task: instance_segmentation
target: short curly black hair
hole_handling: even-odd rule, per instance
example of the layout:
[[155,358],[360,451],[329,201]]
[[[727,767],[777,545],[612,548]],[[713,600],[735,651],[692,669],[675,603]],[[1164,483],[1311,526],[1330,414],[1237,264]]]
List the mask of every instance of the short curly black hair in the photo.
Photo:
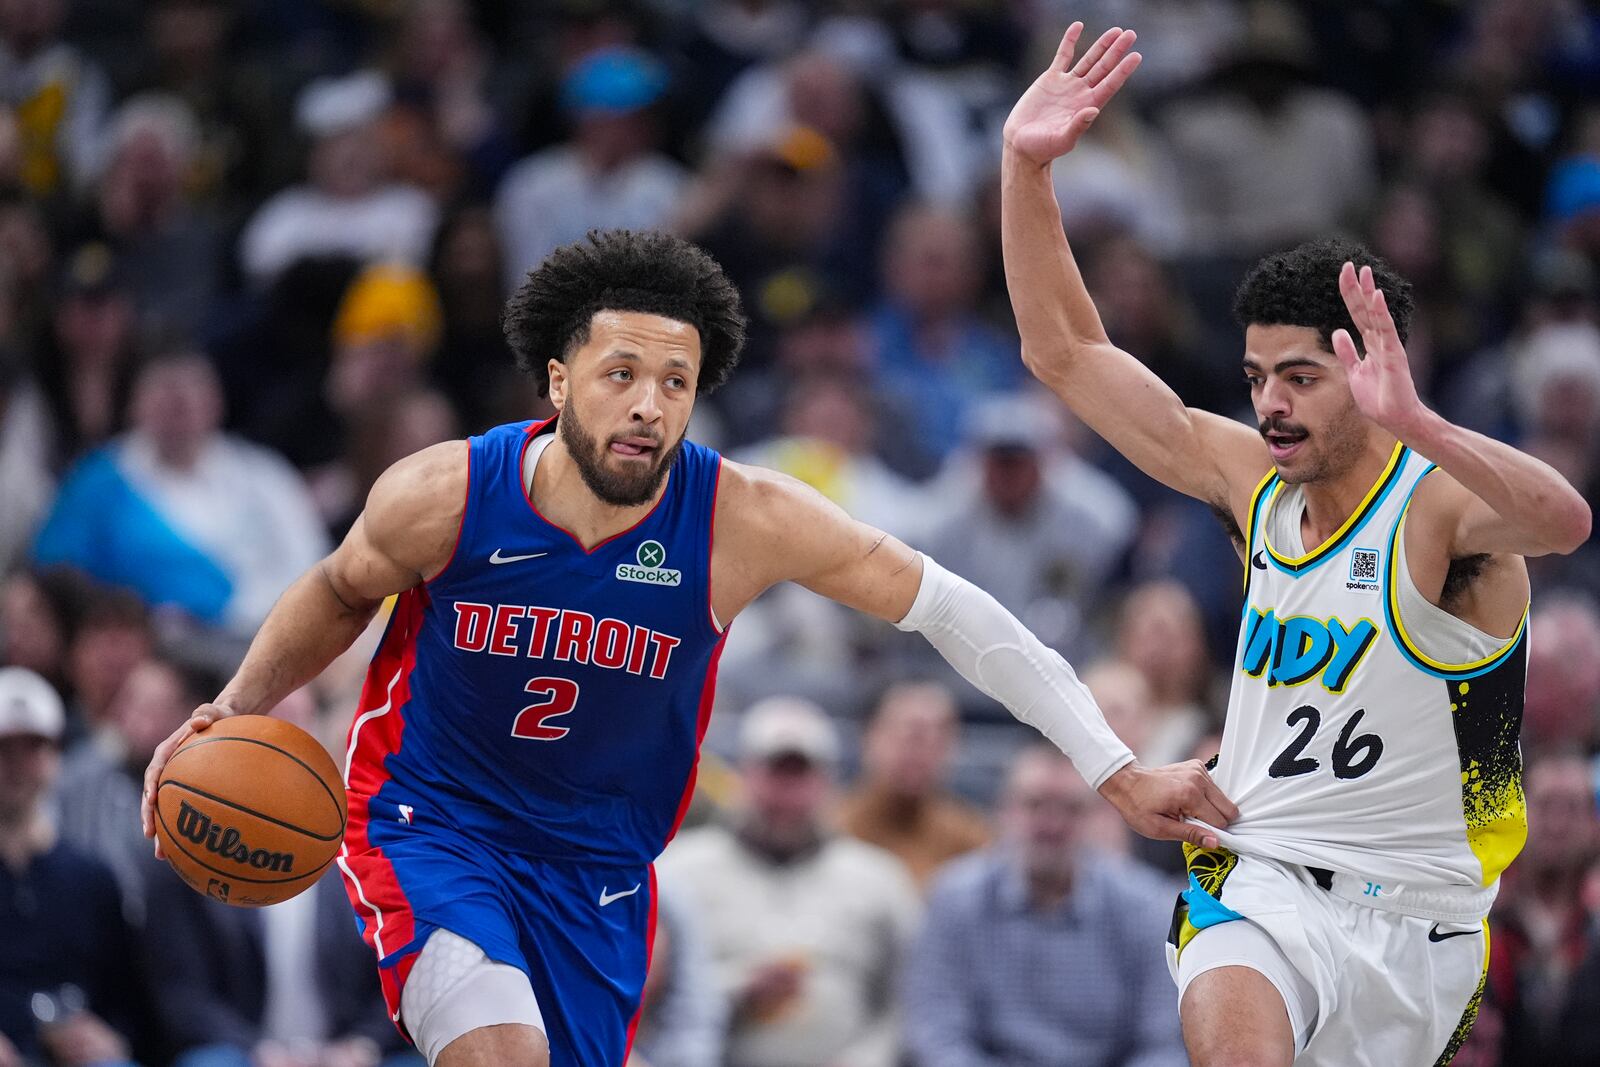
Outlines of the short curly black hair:
[[1340,269],[1345,261],[1372,268],[1376,285],[1382,290],[1402,343],[1407,339],[1410,318],[1414,307],[1411,285],[1380,258],[1358,243],[1340,237],[1304,243],[1294,249],[1265,257],[1248,272],[1236,292],[1233,310],[1238,325],[1289,325],[1315,328],[1324,347],[1331,351],[1331,337],[1337,329],[1346,328],[1360,347],[1360,338],[1337,286]]
[[702,357],[697,391],[708,394],[724,383],[736,365],[744,345],[747,320],[736,288],[716,261],[694,244],[666,232],[618,230],[590,231],[584,239],[559,247],[549,254],[508,301],[501,321],[518,367],[536,380],[541,397],[549,391],[548,358],[564,361],[574,346],[586,343],[593,315],[602,310],[649,313],[687,323],[699,331]]

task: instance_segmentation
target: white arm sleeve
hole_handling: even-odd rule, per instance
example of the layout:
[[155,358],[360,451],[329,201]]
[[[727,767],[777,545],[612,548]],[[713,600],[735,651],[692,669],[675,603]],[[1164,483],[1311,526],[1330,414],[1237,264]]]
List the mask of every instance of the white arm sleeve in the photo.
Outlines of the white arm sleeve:
[[901,630],[920,632],[969,683],[1007,708],[1019,720],[1034,727],[1063,751],[1096,790],[1111,774],[1134,760],[1134,755],[1110,728],[1097,704],[1062,656],[1047,647],[988,593],[942,567],[924,553],[921,586],[910,610],[896,626]]

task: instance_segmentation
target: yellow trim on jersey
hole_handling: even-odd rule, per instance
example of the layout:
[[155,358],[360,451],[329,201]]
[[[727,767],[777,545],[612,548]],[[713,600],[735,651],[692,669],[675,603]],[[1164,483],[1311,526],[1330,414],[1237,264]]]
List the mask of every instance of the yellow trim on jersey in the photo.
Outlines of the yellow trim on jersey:
[[1420,650],[1407,631],[1400,609],[1398,590],[1400,568],[1396,548],[1403,537],[1406,518],[1411,503],[1408,499],[1391,537],[1387,585],[1385,593],[1391,630],[1406,652],[1420,664],[1451,677],[1463,676],[1469,672],[1481,673],[1509,654],[1522,639],[1527,625],[1531,603],[1526,603],[1514,633],[1501,647],[1486,657],[1466,663],[1454,664],[1436,660]]
[[1243,580],[1244,590],[1248,593],[1250,578],[1252,550],[1260,505],[1261,496],[1277,474],[1274,468],[1268,470],[1262,477],[1252,492],[1246,518],[1244,534],[1244,567]]
[[[1335,547],[1365,516],[1396,474],[1396,469],[1406,452],[1404,444],[1397,442],[1385,467],[1368,491],[1359,505],[1337,530],[1312,551],[1299,557],[1290,557],[1280,553],[1272,547],[1267,536],[1263,533],[1262,542],[1265,549],[1275,560],[1287,567],[1299,568],[1315,561]],[[1276,503],[1285,485],[1281,480],[1266,508],[1270,510]]]

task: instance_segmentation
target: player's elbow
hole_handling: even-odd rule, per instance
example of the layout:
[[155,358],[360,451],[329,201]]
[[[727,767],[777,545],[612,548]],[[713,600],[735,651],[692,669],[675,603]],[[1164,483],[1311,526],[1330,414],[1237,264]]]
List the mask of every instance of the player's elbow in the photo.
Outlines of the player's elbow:
[[1575,551],[1589,540],[1592,529],[1592,510],[1580,494],[1570,488],[1565,494],[1556,519],[1551,525],[1551,551],[1558,554],[1568,554]]

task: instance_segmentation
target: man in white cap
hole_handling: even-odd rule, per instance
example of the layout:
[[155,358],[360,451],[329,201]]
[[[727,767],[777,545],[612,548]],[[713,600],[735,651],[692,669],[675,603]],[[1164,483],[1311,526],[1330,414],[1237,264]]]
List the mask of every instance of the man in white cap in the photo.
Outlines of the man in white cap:
[[114,877],[106,864],[59,842],[46,802],[59,768],[59,747],[65,723],[62,700],[46,680],[23,667],[0,668],[0,932],[0,1066],[48,1060],[66,1067],[115,1066],[129,1062],[129,1036],[140,1015],[136,999],[142,985],[131,969],[135,953]]
[[251,219],[240,239],[241,264],[252,282],[264,286],[299,258],[345,254],[365,261],[394,260],[418,266],[426,256],[438,219],[438,207],[421,189],[391,181],[377,126],[393,97],[387,78],[374,71],[361,71],[344,77],[319,79],[303,90],[297,102],[297,126],[311,141],[307,183],[286,189],[269,199]]
[[733,1067],[777,1067],[798,1062],[890,1067],[898,1061],[898,1025],[891,991],[900,962],[918,925],[921,908],[918,890],[900,861],[881,849],[831,831],[824,816],[833,792],[840,744],[833,725],[820,708],[802,699],[781,697],[760,702],[747,712],[738,735],[744,799],[732,822],[684,833],[660,860],[661,880],[684,890],[701,918],[715,973],[731,1002],[726,1060]]

